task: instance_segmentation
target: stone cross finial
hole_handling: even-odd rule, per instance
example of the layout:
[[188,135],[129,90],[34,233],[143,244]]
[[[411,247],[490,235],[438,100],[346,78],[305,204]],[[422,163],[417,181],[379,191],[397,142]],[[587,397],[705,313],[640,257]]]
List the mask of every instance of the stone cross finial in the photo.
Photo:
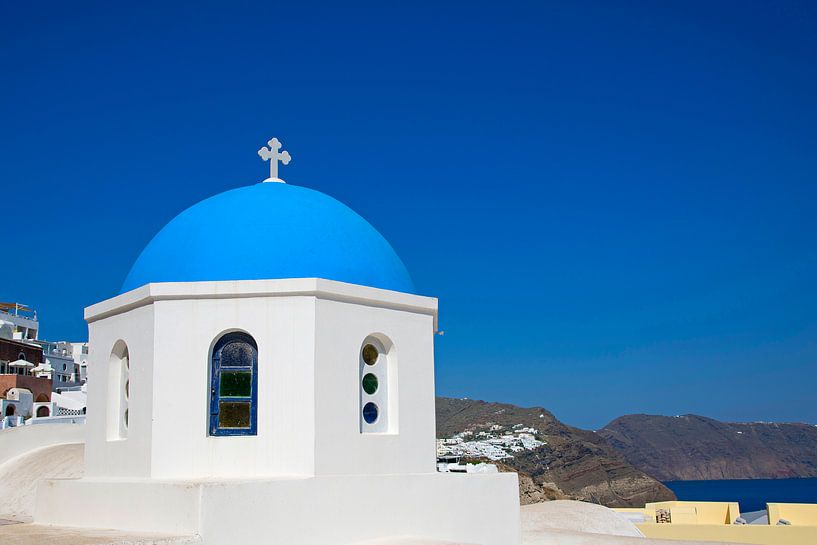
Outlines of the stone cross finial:
[[268,143],[269,148],[263,147],[258,151],[258,155],[265,161],[270,161],[270,177],[263,182],[273,182],[286,183],[278,177],[278,161],[287,166],[291,159],[291,155],[286,151],[278,153],[282,146],[281,142],[276,138],[272,138]]

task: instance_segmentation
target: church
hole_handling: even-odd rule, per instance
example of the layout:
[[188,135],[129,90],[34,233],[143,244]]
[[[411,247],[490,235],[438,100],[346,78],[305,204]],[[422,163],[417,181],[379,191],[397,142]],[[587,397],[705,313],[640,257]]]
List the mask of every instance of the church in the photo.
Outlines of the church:
[[521,543],[517,475],[510,473],[441,474],[436,471],[434,353],[438,300],[417,294],[408,271],[385,238],[352,209],[321,192],[282,182],[277,167],[291,157],[274,138],[258,154],[270,163],[270,177],[262,182],[220,193],[183,211],[158,232],[132,266],[119,295],[86,308],[90,350],[85,473],[83,479],[43,481],[38,488],[34,520],[40,524],[199,536],[204,545],[328,545],[394,543],[513,545]]

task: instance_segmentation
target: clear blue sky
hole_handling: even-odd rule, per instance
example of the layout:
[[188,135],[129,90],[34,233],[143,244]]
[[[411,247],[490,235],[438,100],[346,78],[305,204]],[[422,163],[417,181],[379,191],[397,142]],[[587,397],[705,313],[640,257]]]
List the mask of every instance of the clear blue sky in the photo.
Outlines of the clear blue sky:
[[440,297],[440,322],[446,333],[437,343],[437,389],[440,394],[545,406],[569,424],[594,428],[623,413],[697,413],[730,420],[817,421],[817,2],[453,2],[308,5],[302,2],[136,3],[6,2],[0,23],[0,196],[4,212],[0,299],[25,302],[39,309],[45,338],[85,339],[82,307],[116,294],[132,262],[154,233],[183,208],[215,193],[261,180],[267,169],[255,152],[272,134],[280,137],[295,159],[283,172],[290,182],[324,191],[355,208],[387,237],[406,263],[420,292]]

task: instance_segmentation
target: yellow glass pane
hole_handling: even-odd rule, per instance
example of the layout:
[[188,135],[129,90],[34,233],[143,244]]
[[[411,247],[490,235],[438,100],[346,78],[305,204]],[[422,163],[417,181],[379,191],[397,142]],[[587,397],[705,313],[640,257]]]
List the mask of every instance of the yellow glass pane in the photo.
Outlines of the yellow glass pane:
[[219,428],[250,428],[250,402],[222,402],[219,403]]

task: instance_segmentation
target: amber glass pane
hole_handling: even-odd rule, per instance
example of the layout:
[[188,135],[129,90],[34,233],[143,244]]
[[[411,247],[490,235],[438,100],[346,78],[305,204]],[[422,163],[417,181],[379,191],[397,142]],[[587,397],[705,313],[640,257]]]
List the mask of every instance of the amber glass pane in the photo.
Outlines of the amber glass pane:
[[220,376],[220,380],[219,395],[227,397],[249,397],[251,394],[252,371],[223,371]]
[[251,345],[245,342],[231,342],[222,347],[220,365],[223,367],[248,367],[252,366],[255,349]]
[[368,373],[363,377],[362,381],[362,385],[363,389],[366,393],[370,395],[374,394],[377,390],[378,386],[378,380],[376,376],[372,373]]
[[224,428],[250,428],[250,403],[246,402],[219,402],[219,427]]
[[376,362],[379,354],[377,348],[371,344],[368,344],[363,347],[362,355],[364,362],[369,365],[374,365]]

